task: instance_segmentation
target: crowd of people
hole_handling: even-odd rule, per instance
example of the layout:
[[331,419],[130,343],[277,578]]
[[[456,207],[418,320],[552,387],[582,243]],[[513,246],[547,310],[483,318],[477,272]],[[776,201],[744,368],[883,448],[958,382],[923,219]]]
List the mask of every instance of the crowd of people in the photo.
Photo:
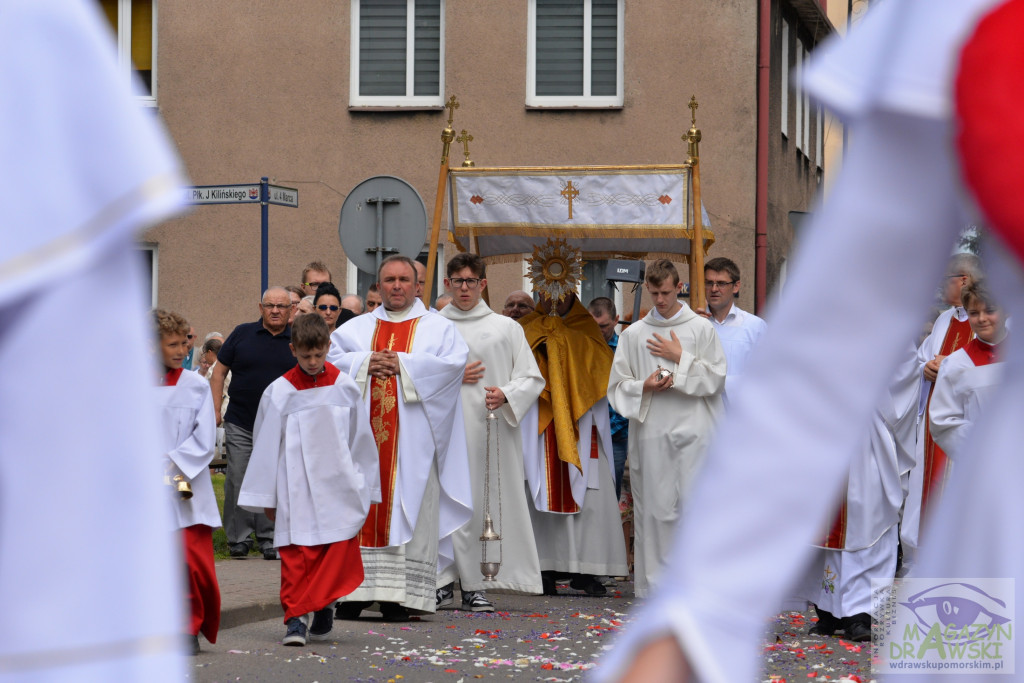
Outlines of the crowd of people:
[[[168,480],[189,482],[192,495],[177,502],[190,576],[191,647],[198,652],[198,632],[215,642],[219,607],[209,531],[219,525],[208,470],[221,424],[226,455],[224,526],[231,556],[279,560],[287,646],[327,637],[335,619],[356,619],[374,605],[387,621],[396,621],[454,606],[457,589],[464,611],[494,611],[493,593],[606,595],[607,586],[632,575],[637,597],[646,597],[661,579],[683,508],[720,417],[742,388],[745,363],[767,326],[764,320],[736,306],[741,277],[735,262],[721,256],[705,263],[706,306],[692,308],[684,301],[680,276],[671,260],[656,260],[646,269],[645,284],[653,308],[638,320],[622,323],[611,298],[595,298],[586,309],[571,290],[558,297],[541,283],[535,292],[512,291],[498,314],[485,302],[486,264],[478,255],[462,252],[448,262],[444,296],[429,310],[421,301],[426,269],[404,256],[385,258],[367,298],[340,295],[325,264],[313,262],[303,270],[301,286],[268,288],[261,299],[259,321],[241,324],[226,338],[212,332],[195,354],[195,330],[176,313],[155,312],[162,353]],[[943,294],[948,305],[917,349],[908,344],[906,358],[868,426],[837,512],[793,598],[814,604],[818,616],[810,634],[869,640],[872,580],[891,578],[914,565],[921,523],[951,470],[945,452],[956,454],[998,378],[997,349],[1006,334],[1006,322],[983,283],[979,257],[958,253],[950,262]],[[489,528],[501,541],[490,547],[496,571],[485,577],[480,561],[482,535]],[[625,534],[620,508],[630,507],[632,525]],[[183,372],[193,355],[196,373]],[[311,296],[311,313],[299,308]]]
[[[447,264],[446,292],[429,311],[421,302],[426,269],[408,258],[386,258],[365,298],[338,292],[325,265],[315,261],[302,270],[300,286],[268,288],[261,299],[259,320],[239,325],[226,337],[212,332],[195,353],[196,331],[175,313],[156,312],[162,345],[166,387],[193,386],[179,377],[207,377],[210,390],[187,400],[178,388],[173,430],[177,440],[211,459],[220,429],[226,454],[224,525],[230,556],[281,560],[287,645],[326,636],[335,618],[354,619],[375,603],[385,619],[398,621],[454,605],[457,589],[463,610],[494,611],[492,593],[549,594],[570,590],[597,597],[631,572],[619,503],[624,478],[633,482],[634,532],[638,594],[654,580],[690,474],[696,470],[726,386],[728,354],[743,359],[765,323],[747,313],[738,324],[739,270],[726,258],[708,262],[709,291],[721,293],[722,302],[694,312],[682,301],[680,276],[669,260],[654,263],[646,280],[656,308],[619,337],[615,303],[602,296],[585,309],[575,294],[511,292],[499,315],[485,302],[486,265],[476,254],[459,254]],[[215,581],[204,569],[213,556],[208,533],[220,520],[207,515],[184,522],[194,620],[189,637],[195,652],[200,631],[213,643],[217,632],[202,620],[218,610]],[[189,510],[213,498],[209,480],[183,468],[169,447],[168,469],[193,485],[194,498],[176,503]],[[480,533],[488,523],[501,539],[490,549],[499,564],[494,577],[480,572]],[[735,331],[721,343],[715,329],[725,324]],[[665,422],[675,414],[689,415],[673,427]],[[183,415],[193,422],[193,434],[181,427]],[[300,307],[312,297],[310,313]]]

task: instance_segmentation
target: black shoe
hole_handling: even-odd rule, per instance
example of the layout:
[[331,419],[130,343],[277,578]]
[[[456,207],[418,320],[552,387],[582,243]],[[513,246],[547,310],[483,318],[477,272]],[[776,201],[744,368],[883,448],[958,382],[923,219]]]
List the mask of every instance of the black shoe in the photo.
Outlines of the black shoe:
[[820,621],[808,629],[808,635],[825,636],[833,636],[835,632],[836,628],[834,625],[829,624],[825,624]]
[[335,613],[334,605],[331,604],[314,613],[313,619],[308,631],[310,640],[326,640],[328,635],[332,632]]
[[197,656],[200,652],[200,647],[198,637],[198,635],[185,635],[186,649],[191,656]]
[[341,620],[357,620],[363,610],[371,604],[370,602],[357,601],[359,602],[338,602],[335,613],[335,618]]
[[391,622],[407,622],[410,618],[408,611],[405,607],[397,603],[389,602],[380,602],[380,608],[384,621]]
[[543,595],[554,596],[559,595],[555,578],[552,572],[542,572]]
[[815,611],[818,617],[818,622],[808,630],[808,635],[829,636],[833,636],[835,632],[840,626],[840,620],[828,611],[815,606]]
[[278,560],[279,556],[277,551],[273,546],[269,546],[263,549],[262,553],[265,560]]
[[855,642],[867,642],[871,640],[871,626],[861,621],[856,621],[847,625],[845,629],[846,639]]
[[246,541],[242,541],[242,542],[231,544],[229,548],[230,556],[234,558],[241,558],[249,555],[251,548],[250,542]]
[[570,581],[569,586],[574,589],[583,591],[589,596],[603,596],[607,594],[607,589],[592,575],[576,575]]

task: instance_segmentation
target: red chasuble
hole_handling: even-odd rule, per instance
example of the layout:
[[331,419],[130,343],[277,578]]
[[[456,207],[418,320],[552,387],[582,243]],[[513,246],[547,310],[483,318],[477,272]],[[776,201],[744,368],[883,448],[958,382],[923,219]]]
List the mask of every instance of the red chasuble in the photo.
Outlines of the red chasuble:
[[[847,525],[847,504],[846,493],[844,493],[843,499],[831,528],[828,533],[821,547],[841,550],[845,549]],[[843,487],[845,492],[847,487]]]
[[[924,462],[924,484],[921,505],[921,520],[927,520],[927,510],[930,499],[941,494],[949,470],[946,453],[932,440],[928,418],[925,423]],[[968,321],[959,321],[954,316],[951,320],[938,355],[947,356],[967,345],[973,336]],[[929,391],[928,406],[925,413],[926,419],[930,408],[931,395],[934,390],[934,383]]]
[[[360,545],[364,547],[388,547],[397,468],[399,419],[398,414],[398,379],[393,376],[386,379],[371,378],[370,420],[379,455],[382,502],[371,504],[367,519],[359,534]],[[397,352],[409,352],[412,348],[416,329],[420,318],[414,318],[403,322],[377,321],[371,344],[372,351],[391,350]]]

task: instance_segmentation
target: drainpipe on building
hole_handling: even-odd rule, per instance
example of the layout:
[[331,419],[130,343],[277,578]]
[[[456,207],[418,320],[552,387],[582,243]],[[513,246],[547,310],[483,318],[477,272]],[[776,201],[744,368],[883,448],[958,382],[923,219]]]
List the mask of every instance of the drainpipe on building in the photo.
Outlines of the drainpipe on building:
[[771,0],[759,0],[758,33],[757,111],[756,191],[755,202],[755,314],[762,315],[766,300],[767,286],[768,157],[769,145],[769,97],[771,50],[770,32]]

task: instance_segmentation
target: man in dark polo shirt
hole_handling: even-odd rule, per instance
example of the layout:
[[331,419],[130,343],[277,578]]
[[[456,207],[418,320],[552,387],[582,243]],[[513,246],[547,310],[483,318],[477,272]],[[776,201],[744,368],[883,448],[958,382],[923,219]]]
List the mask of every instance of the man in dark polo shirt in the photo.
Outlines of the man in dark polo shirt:
[[238,558],[248,555],[254,544],[250,536],[253,532],[265,559],[278,559],[273,544],[273,523],[265,515],[245,511],[237,506],[238,495],[252,451],[252,433],[260,399],[267,386],[294,366],[295,360],[290,350],[290,327],[288,323],[292,306],[288,291],[282,287],[271,287],[263,295],[260,305],[261,320],[238,325],[222,345],[211,381],[215,412],[219,425],[224,382],[228,371],[232,373],[228,394],[230,400],[224,419],[227,468],[224,490],[224,527],[231,555]]

